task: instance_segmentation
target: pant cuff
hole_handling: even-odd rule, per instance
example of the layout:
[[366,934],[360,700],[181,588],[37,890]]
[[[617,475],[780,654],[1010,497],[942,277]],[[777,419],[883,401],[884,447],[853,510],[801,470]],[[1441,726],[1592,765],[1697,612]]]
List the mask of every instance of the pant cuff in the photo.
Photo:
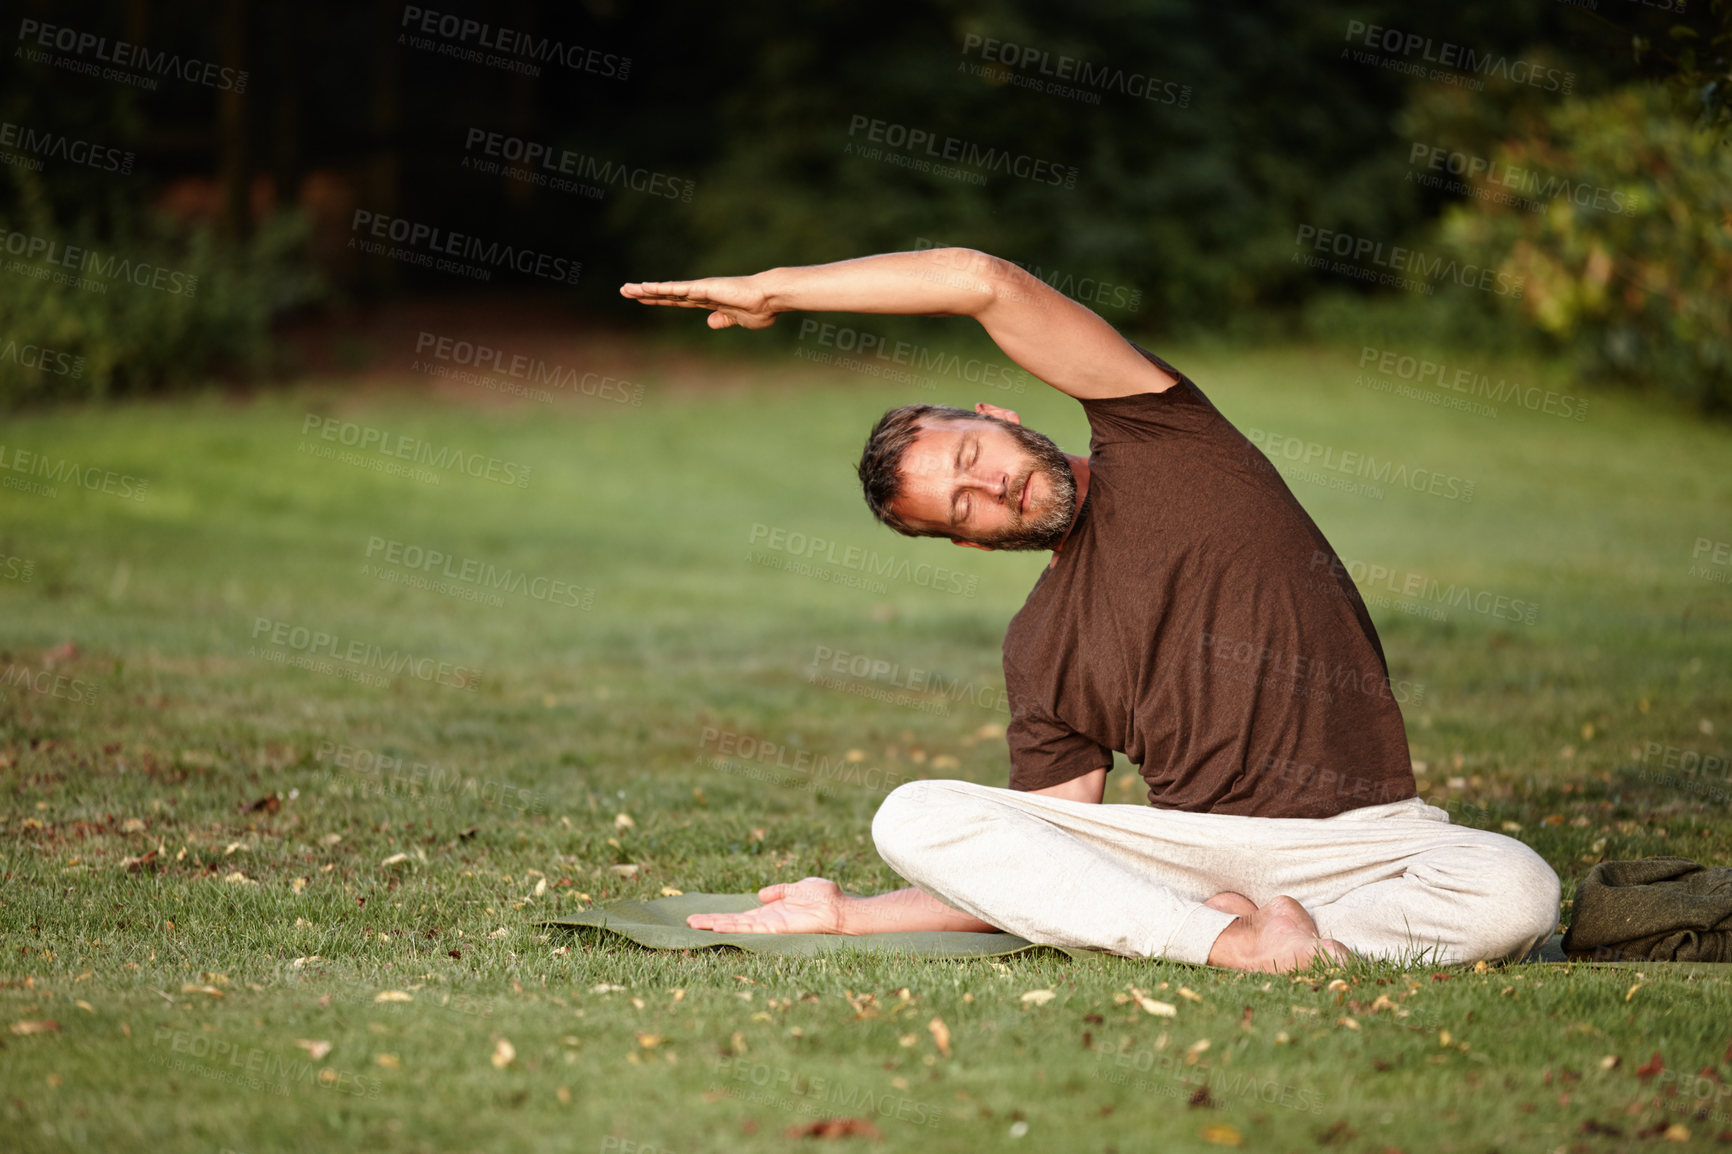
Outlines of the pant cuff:
[[1189,910],[1163,946],[1154,955],[1177,961],[1195,964],[1207,964],[1209,954],[1217,937],[1239,917],[1198,903]]

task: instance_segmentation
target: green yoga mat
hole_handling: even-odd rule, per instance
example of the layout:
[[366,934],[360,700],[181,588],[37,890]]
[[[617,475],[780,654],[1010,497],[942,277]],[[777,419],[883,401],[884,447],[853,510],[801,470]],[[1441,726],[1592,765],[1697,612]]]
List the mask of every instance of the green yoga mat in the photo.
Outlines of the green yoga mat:
[[944,932],[934,931],[867,935],[719,933],[687,927],[684,918],[693,913],[745,912],[761,905],[755,894],[714,894],[692,893],[645,902],[617,901],[573,915],[545,921],[542,925],[599,928],[653,949],[706,949],[728,946],[765,954],[808,956],[838,952],[889,954],[918,958],[994,958],[1052,949],[1079,958],[1092,952],[1039,945],[1007,933]]
[[[694,913],[744,912],[760,906],[754,893],[728,894],[691,893],[644,902],[621,900],[572,915],[537,923],[542,925],[596,928],[617,934],[651,949],[707,949],[728,946],[765,954],[808,956],[847,951],[921,958],[996,958],[1050,949],[1079,959],[1101,953],[1085,949],[1038,945],[1008,933],[939,932],[935,931],[852,936],[820,934],[729,934],[689,928],[684,919]],[[1567,962],[1559,946],[1561,933],[1535,948],[1522,962]],[[1621,962],[1612,965],[1628,967],[1635,963]],[[1662,963],[1669,970],[1677,964]]]

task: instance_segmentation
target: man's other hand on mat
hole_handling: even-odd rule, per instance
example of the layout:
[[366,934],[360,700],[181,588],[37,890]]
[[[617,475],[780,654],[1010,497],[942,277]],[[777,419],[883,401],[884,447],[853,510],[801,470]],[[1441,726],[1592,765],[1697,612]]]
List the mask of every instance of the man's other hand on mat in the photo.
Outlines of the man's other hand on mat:
[[688,927],[724,933],[843,933],[842,913],[846,898],[838,883],[817,877],[808,877],[798,882],[773,884],[758,890],[758,899],[764,903],[759,909],[738,913],[701,913],[687,916]]

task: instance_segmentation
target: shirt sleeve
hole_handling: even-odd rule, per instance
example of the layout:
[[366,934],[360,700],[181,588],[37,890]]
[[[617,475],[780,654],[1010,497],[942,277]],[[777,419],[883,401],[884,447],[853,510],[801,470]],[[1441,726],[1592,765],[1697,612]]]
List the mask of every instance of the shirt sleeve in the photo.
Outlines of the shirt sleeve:
[[1009,788],[1024,791],[1043,789],[1072,780],[1100,768],[1113,767],[1113,752],[1039,710],[1018,710],[1006,729],[1011,763]]
[[1138,353],[1177,379],[1177,385],[1158,393],[1143,392],[1121,397],[1090,399],[1081,402],[1091,426],[1091,454],[1103,446],[1119,442],[1147,442],[1175,436],[1191,436],[1214,431],[1226,421],[1193,381],[1162,359],[1133,343]]

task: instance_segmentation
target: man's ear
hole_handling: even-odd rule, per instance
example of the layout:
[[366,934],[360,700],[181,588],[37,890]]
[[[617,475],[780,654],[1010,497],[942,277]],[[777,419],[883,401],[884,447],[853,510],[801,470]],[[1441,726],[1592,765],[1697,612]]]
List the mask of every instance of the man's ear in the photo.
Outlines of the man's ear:
[[996,418],[1014,424],[1021,425],[1020,419],[1017,413],[1013,411],[997,407],[986,402],[979,402],[974,406],[976,414]]
[[995,551],[994,547],[983,545],[975,542],[953,539],[951,544],[964,547],[970,547],[987,551]]

